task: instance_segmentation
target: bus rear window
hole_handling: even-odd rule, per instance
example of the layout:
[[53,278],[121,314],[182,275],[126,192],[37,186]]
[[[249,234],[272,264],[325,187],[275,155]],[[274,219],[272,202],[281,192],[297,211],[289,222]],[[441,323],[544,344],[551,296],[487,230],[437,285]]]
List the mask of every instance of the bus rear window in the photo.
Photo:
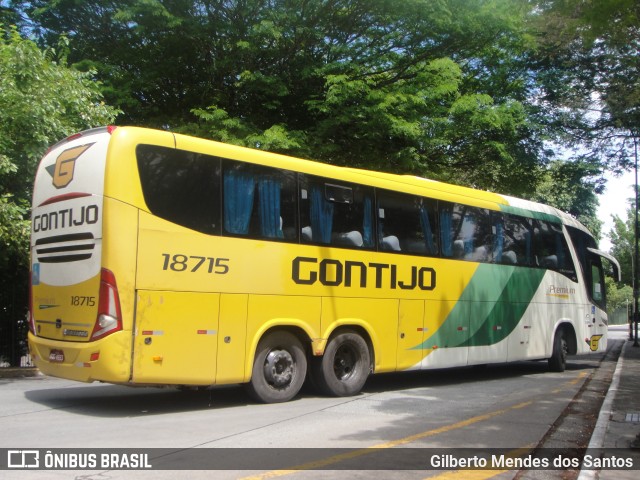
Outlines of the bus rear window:
[[220,159],[212,156],[152,145],[138,145],[136,152],[141,184],[145,201],[151,213],[179,225],[207,234],[221,234],[220,211]]

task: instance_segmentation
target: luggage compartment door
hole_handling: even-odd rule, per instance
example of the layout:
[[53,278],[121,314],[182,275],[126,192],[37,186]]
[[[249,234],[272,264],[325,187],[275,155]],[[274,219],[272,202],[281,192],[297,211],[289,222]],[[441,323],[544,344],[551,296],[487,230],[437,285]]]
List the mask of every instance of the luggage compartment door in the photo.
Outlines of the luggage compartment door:
[[138,290],[136,310],[134,348],[133,383],[208,385],[215,383],[218,337],[218,322],[220,295],[215,293],[180,292]]

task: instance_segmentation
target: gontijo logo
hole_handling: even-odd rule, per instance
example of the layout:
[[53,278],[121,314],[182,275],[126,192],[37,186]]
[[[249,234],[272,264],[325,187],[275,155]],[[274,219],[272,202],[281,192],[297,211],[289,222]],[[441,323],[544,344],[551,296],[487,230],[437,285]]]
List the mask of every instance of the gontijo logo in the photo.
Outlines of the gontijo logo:
[[594,352],[598,350],[599,342],[603,335],[592,335],[590,339],[587,339],[587,343],[589,344],[590,348],[590,350]]
[[63,151],[57,158],[55,164],[45,168],[52,177],[53,179],[53,185],[58,189],[66,187],[73,179],[76,160],[89,148],[94,144],[92,143],[72,148]]

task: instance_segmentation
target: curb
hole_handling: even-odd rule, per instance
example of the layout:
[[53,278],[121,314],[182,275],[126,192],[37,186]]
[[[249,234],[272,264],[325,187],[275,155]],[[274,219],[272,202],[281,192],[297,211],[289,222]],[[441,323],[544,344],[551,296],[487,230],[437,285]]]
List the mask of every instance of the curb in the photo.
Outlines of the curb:
[[[625,341],[616,365],[612,380],[600,410],[597,422],[592,434],[588,447],[588,449],[592,449],[603,448],[606,435],[612,414],[612,408],[618,387],[622,370],[624,363],[624,355],[629,342]],[[598,471],[594,470],[581,470],[578,476],[577,480],[592,480],[597,478]]]
[[0,369],[0,379],[5,378],[13,378],[34,377],[42,375],[36,367],[4,367]]

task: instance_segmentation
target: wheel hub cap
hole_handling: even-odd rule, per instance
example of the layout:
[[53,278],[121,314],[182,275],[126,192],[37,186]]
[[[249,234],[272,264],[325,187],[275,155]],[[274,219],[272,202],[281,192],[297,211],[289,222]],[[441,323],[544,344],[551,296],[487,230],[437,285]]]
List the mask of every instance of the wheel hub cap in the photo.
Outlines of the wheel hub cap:
[[266,356],[264,367],[264,374],[268,383],[276,387],[283,387],[289,384],[292,380],[294,369],[294,362],[290,353],[285,350],[273,350]]

